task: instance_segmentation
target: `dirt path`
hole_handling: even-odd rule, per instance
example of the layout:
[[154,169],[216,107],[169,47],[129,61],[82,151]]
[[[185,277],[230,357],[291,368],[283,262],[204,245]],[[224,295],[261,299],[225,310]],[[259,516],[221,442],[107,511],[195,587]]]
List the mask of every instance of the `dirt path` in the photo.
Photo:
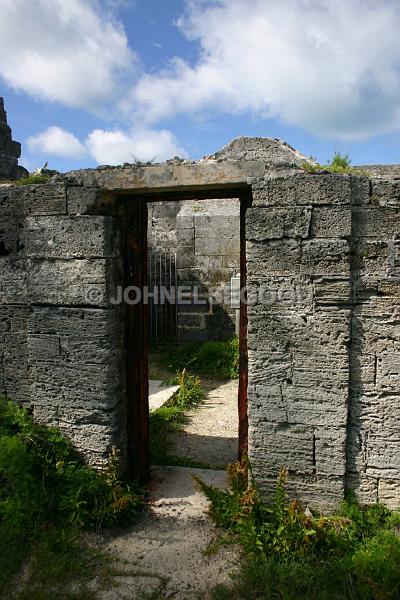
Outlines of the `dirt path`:
[[221,488],[226,487],[226,477],[223,471],[193,469],[181,467],[153,467],[153,489],[149,508],[136,525],[124,533],[110,532],[103,536],[97,536],[96,543],[104,550],[108,551],[117,562],[119,568],[123,567],[125,574],[115,578],[116,587],[104,592],[98,592],[98,600],[139,600],[140,594],[144,592],[154,599],[173,598],[177,600],[203,599],[207,598],[207,591],[218,584],[229,583],[231,573],[236,569],[240,559],[238,547],[224,546],[215,554],[208,556],[203,553],[217,537],[216,529],[206,514],[208,504],[203,495],[195,489],[192,475],[196,475],[208,483]]
[[193,459],[218,469],[225,469],[228,464],[237,461],[238,443],[238,419],[237,406],[238,384],[237,380],[222,383],[205,379],[202,384],[207,393],[205,402],[188,415],[188,424],[184,426],[183,431],[177,434],[175,438],[175,446],[172,453],[176,456]]

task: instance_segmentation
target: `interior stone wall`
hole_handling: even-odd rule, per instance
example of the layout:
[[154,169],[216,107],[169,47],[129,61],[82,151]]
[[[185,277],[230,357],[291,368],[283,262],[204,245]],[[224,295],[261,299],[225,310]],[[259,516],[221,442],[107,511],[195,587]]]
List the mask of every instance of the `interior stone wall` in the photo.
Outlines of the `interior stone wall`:
[[35,416],[48,423],[58,424],[94,465],[101,461],[114,443],[124,448],[126,433],[125,361],[123,339],[125,307],[112,302],[123,279],[124,218],[111,190],[151,184],[171,186],[182,180],[187,185],[219,181],[252,185],[253,204],[246,217],[248,295],[249,395],[249,454],[255,478],[266,496],[271,495],[279,467],[289,467],[291,492],[308,505],[329,510],[341,500],[346,489],[353,489],[365,503],[379,500],[393,507],[400,505],[399,345],[400,265],[400,186],[398,178],[382,174],[372,178],[307,172],[287,163],[281,168],[257,161],[221,161],[158,166],[80,171],[39,186],[0,186],[0,391],[29,407]]
[[[208,199],[204,200],[190,200],[151,202],[148,205],[148,247],[150,252],[173,252],[176,256],[177,286],[195,287],[193,304],[177,304],[177,338],[182,341],[199,341],[224,339],[235,335],[236,310],[231,308],[230,297],[231,278],[240,272],[240,203],[238,199]],[[197,302],[197,298],[201,300],[201,304]]]

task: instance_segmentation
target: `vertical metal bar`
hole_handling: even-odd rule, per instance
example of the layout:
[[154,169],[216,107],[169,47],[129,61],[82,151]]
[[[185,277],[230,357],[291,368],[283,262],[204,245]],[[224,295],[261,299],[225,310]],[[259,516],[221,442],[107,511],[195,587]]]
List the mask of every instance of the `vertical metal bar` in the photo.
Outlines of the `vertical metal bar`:
[[[167,320],[168,312],[168,307],[165,301],[165,293],[164,295],[164,313],[165,317],[164,330],[164,336],[168,336],[168,318]],[[164,255],[164,273],[163,280],[164,284],[163,284],[166,289],[167,285],[167,252],[165,252]]]
[[158,313],[160,316],[160,337],[162,337],[162,308],[160,300],[161,300],[161,293],[162,277],[161,273],[162,263],[162,254],[160,251],[159,259],[159,263],[160,263],[159,267],[160,269],[158,281],[159,281],[158,292],[158,297],[159,301],[158,306]]
[[[169,311],[169,318],[170,316],[169,323],[170,336],[172,339],[173,335],[173,306],[171,301],[170,300]],[[172,264],[171,249],[169,252],[169,289],[171,293],[172,287]]]
[[175,251],[174,256],[174,265],[175,283],[174,281],[176,293],[175,294],[175,336],[179,335],[178,334],[178,298],[177,287],[178,283],[177,274],[177,254]]
[[[246,209],[251,203],[251,196],[243,195],[240,199],[240,286],[241,290],[240,313],[239,352],[240,352],[239,367],[239,380],[238,403],[239,425],[239,443],[238,456],[240,461],[246,456],[248,449],[248,399],[247,395],[248,383],[248,355],[247,332],[248,319],[247,318],[247,302],[242,300],[242,290],[246,289],[247,279],[246,242]],[[247,300],[247,293],[244,293],[244,300]]]
[[[126,328],[125,337],[126,359],[126,380],[127,402],[126,409],[127,429],[128,468],[130,477],[137,477],[144,483],[149,477],[149,417],[148,394],[148,306],[142,301],[137,304],[127,304],[126,309]],[[125,220],[126,228],[126,250],[125,277],[126,285],[136,286],[142,291],[148,280],[147,259],[147,203],[143,200],[139,200],[135,198],[135,202],[125,204],[126,216]]]

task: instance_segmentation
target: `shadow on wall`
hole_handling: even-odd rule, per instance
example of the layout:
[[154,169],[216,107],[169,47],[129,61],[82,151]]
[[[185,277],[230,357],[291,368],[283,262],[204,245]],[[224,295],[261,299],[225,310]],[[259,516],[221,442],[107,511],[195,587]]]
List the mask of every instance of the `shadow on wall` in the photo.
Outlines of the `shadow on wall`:
[[400,362],[398,356],[398,293],[400,269],[398,231],[398,206],[388,206],[380,200],[380,195],[387,192],[385,181],[372,183],[373,207],[368,202],[368,196],[363,197],[364,202],[360,204],[358,198],[353,198],[351,210],[352,241],[351,254],[351,285],[352,289],[351,308],[351,343],[349,349],[349,361],[350,365],[346,487],[350,490],[354,490],[362,503],[382,502],[395,509],[399,504],[398,480],[400,476],[398,442],[399,402],[398,375],[400,371]]

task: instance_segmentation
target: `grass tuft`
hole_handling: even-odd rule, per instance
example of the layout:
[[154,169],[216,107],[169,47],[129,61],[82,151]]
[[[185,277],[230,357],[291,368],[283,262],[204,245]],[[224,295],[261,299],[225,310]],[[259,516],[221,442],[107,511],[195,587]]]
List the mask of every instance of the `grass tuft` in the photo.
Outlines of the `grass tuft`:
[[351,161],[348,155],[343,156],[336,151],[331,161],[323,165],[317,162],[313,163],[304,162],[301,168],[310,173],[317,173],[322,171],[341,174],[348,174],[363,177],[367,177],[369,176],[368,172],[362,169],[351,167]]
[[172,372],[181,371],[185,369],[196,375],[208,378],[223,380],[236,379],[239,374],[239,341],[236,337],[219,341],[194,342],[177,345],[172,343],[160,348],[159,355],[159,362],[166,369]]
[[[77,551],[79,534],[84,529],[93,529],[133,521],[141,506],[142,499],[136,488],[120,479],[120,455],[117,449],[112,450],[108,462],[102,471],[97,471],[84,463],[71,444],[57,429],[36,423],[24,409],[7,399],[0,397],[0,595],[7,597],[13,577],[18,574],[25,560],[29,563],[29,580],[32,586],[51,579],[50,571],[54,574],[53,584],[62,586],[71,569],[79,580],[78,558],[87,559],[89,550],[82,545],[81,554]],[[48,574],[46,576],[46,565],[52,565]],[[30,598],[45,598],[38,593]]]
[[171,449],[173,445],[173,436],[187,420],[187,411],[192,409],[199,405],[205,398],[205,394],[201,387],[200,381],[198,377],[190,375],[185,369],[174,378],[170,382],[180,386],[179,390],[161,407],[155,410],[150,413],[150,459],[152,464],[163,465],[176,465],[196,467],[205,467],[205,465],[190,460],[177,458],[171,455]]

